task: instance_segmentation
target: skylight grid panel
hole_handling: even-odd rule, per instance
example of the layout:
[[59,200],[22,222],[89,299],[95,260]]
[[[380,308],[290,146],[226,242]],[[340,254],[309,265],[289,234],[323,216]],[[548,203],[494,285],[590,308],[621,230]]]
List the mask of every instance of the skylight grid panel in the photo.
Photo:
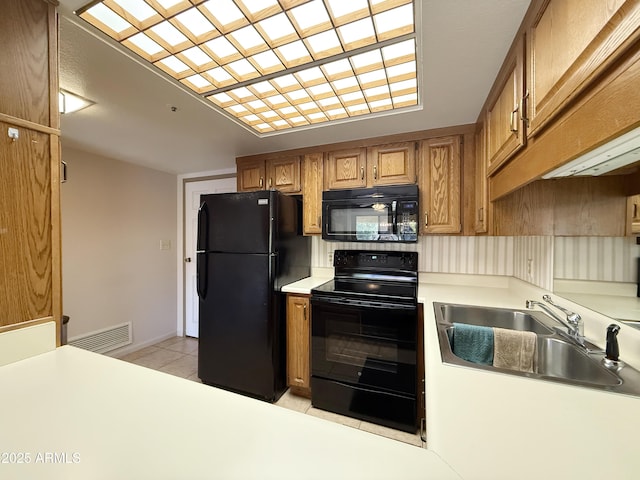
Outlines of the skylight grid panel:
[[404,95],[396,97],[392,97],[394,106],[395,108],[399,108],[408,106],[417,105],[418,101],[417,94],[407,94],[409,95]]
[[347,112],[344,107],[340,107],[338,108],[332,109],[325,112],[328,117],[332,120],[336,120],[344,118],[348,118],[349,116]]
[[317,104],[313,101],[303,103],[297,105],[298,110],[304,114],[306,116],[310,115],[309,114],[321,112],[321,110]]
[[245,106],[252,112],[256,114],[265,112],[270,111],[270,108],[261,100],[254,100],[246,103]]
[[319,85],[308,87],[307,90],[315,100],[319,100],[324,99],[335,96],[335,92],[329,83],[324,83]]
[[202,43],[220,34],[215,27],[200,11],[195,8],[192,8],[179,14],[170,20],[172,24],[181,30],[183,34],[184,34],[196,43]]
[[264,122],[261,118],[254,114],[249,114],[242,117],[240,119],[251,126],[253,126]]
[[265,18],[276,14],[282,10],[277,0],[235,0],[237,5],[248,19],[253,23]]
[[311,98],[308,93],[303,89],[297,90],[284,94],[285,98],[287,98],[291,104],[296,105],[309,102]]
[[283,45],[275,49],[276,54],[287,67],[290,68],[314,61],[302,41],[298,40],[298,41]]
[[322,0],[313,0],[287,11],[287,14],[301,36],[307,37],[320,32],[333,28],[329,15]]
[[377,49],[349,57],[355,74],[360,74],[369,72],[380,69],[384,67],[381,51]]
[[388,67],[404,63],[415,60],[415,52],[416,48],[414,39],[408,40],[386,46],[381,49],[385,65]]
[[85,20],[115,39],[119,41],[127,37],[136,32],[136,28],[129,22],[102,3],[98,3],[79,15]]
[[337,108],[342,105],[341,104],[340,100],[335,96],[331,96],[333,97],[328,97],[317,101],[317,102],[321,107],[325,111]]
[[156,66],[175,78],[178,79],[184,78],[186,76],[191,75],[195,73],[191,68],[175,56],[171,56],[163,59],[155,63]]
[[368,102],[369,108],[372,113],[393,109],[393,103],[391,98],[387,98]]
[[214,24],[219,31],[225,34],[237,29],[248,24],[248,20],[232,0],[209,0],[198,6],[198,9]]
[[374,14],[380,13],[393,8],[406,4],[413,3],[413,0],[369,0],[371,11]]
[[231,74],[239,81],[246,81],[260,76],[260,74],[247,59],[241,59],[234,62],[228,64],[224,66],[225,70]]
[[358,76],[358,80],[360,84],[363,88],[369,88],[387,85],[387,79],[385,70],[383,69],[370,72],[366,73]]
[[240,103],[244,103],[256,100],[258,99],[252,92],[245,87],[241,87],[225,92],[230,96],[235,99]]
[[165,18],[168,18],[173,16],[180,12],[184,11],[192,7],[192,3],[187,0],[146,0],[151,6]]
[[139,33],[122,42],[122,44],[150,62],[154,62],[170,54],[160,45],[145,34],[143,33]]
[[320,123],[328,121],[328,119],[324,112],[317,112],[306,115],[307,119],[312,123]]
[[206,98],[211,101],[217,105],[223,108],[230,106],[234,104],[239,103],[236,100],[226,93],[219,93],[211,95]]
[[208,79],[216,88],[221,88],[232,85],[237,83],[237,80],[231,75],[222,67],[217,67],[206,71],[201,74],[201,75]]
[[366,114],[370,113],[369,106],[365,103],[358,103],[360,104],[350,105],[345,108],[350,116],[354,116]]
[[321,68],[325,74],[328,80],[332,81],[348,77],[352,77],[354,74],[349,60],[345,59],[343,59],[336,61],[332,62],[321,65]]
[[338,34],[344,49],[347,51],[370,45],[376,44],[376,38],[372,20],[369,16],[357,21],[343,25],[337,28]]
[[335,30],[328,30],[314,35],[313,35],[304,39],[304,42],[314,59],[317,60],[330,57],[341,53],[344,51],[339,38]]
[[378,40],[382,41],[414,32],[414,17],[412,4],[408,4],[373,16]]
[[257,30],[251,25],[250,25],[234,31],[227,35],[226,38],[246,57],[267,50],[269,47]]
[[416,66],[416,62],[413,61],[405,63],[386,68],[387,76],[390,83],[394,83],[400,81],[412,79],[417,77]]
[[268,18],[267,18],[255,24],[256,29],[257,29],[272,48],[297,40],[300,38],[296,30],[285,13],[281,13]]
[[325,0],[334,25],[338,26],[358,20],[369,16],[369,6],[367,0]]
[[364,96],[365,94],[366,99],[369,103],[385,99],[389,99],[390,104],[390,91],[389,87],[386,83],[385,85],[383,85],[371,88],[367,88],[363,90]]
[[286,107],[289,103],[285,97],[279,94],[278,95],[274,95],[263,99],[272,109],[277,109]]
[[260,133],[266,133],[274,131],[274,128],[270,125],[266,123],[261,123],[254,126],[254,128]]
[[222,36],[206,42],[201,47],[216,60],[217,63],[223,65],[242,58],[242,56],[234,46],[224,37]]
[[257,97],[264,98],[276,95],[279,93],[273,85],[267,81],[260,82],[254,83],[246,87],[253,92]]
[[206,54],[203,50],[198,47],[193,47],[178,54],[178,58],[188,64],[192,68],[200,72],[206,70],[216,67],[217,65],[210,56]]
[[294,117],[289,120],[294,126],[300,126],[307,125],[310,123],[309,122],[304,116],[300,115],[295,117]]
[[286,68],[272,50],[267,50],[267,51],[254,55],[248,59],[256,68],[261,74],[265,75],[280,71]]
[[300,5],[307,3],[310,0],[278,0],[280,5],[284,10],[288,10]]
[[180,81],[196,92],[201,94],[211,90],[213,86],[208,80],[199,74],[196,74],[185,78]]
[[360,90],[359,83],[355,77],[350,77],[342,79],[332,82],[332,86],[337,93],[341,95],[352,92]]
[[412,93],[417,93],[417,79],[413,79],[407,80],[390,84],[389,87],[391,92],[393,96],[406,95]]
[[312,68],[296,72],[294,75],[301,85],[305,87],[318,86],[316,85],[326,84],[327,80],[322,71],[319,67],[312,67]]
[[296,90],[300,90],[301,86],[295,77],[291,73],[283,76],[277,77],[270,81],[275,88],[281,93],[287,93]]
[[339,95],[343,105],[350,106],[360,104],[364,102],[364,96],[362,92],[358,90],[358,91],[353,92],[342,95]]
[[289,105],[284,107],[277,110],[277,111],[282,118],[287,120],[295,117],[300,116],[300,112],[293,106]]
[[143,0],[104,0],[104,4],[106,5],[123,17],[141,31],[156,23],[162,21],[162,16],[148,4]]
[[173,25],[167,21],[164,21],[152,27],[145,32],[148,36],[168,50],[174,53],[178,52],[193,45],[189,39]]

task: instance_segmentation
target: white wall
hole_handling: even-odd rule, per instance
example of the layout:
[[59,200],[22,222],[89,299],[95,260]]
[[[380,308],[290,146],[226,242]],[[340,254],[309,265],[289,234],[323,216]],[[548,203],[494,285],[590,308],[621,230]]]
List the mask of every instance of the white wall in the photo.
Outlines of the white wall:
[[[67,334],[71,338],[129,321],[133,324],[133,345],[109,354],[125,353],[176,334],[177,286],[176,246],[178,229],[176,214],[177,207],[176,176],[162,172],[64,147],[61,158],[68,164],[68,181],[61,187],[62,228],[63,312],[71,317]],[[161,241],[171,242],[170,250],[160,250]]]

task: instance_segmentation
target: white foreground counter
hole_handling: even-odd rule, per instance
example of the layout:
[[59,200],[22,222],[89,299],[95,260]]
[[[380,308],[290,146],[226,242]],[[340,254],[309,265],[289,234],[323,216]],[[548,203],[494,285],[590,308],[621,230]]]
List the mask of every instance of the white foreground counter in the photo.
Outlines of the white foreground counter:
[[458,475],[433,452],[197,383],[104,356],[66,346],[0,368],[2,418],[0,430],[0,478],[9,480],[30,479],[134,480],[253,479],[460,479]]

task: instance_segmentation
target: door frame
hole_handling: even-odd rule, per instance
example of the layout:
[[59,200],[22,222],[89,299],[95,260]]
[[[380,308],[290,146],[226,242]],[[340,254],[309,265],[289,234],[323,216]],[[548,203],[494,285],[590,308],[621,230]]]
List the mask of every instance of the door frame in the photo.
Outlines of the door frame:
[[185,336],[185,322],[186,318],[185,307],[185,264],[184,260],[185,256],[185,221],[184,212],[186,188],[186,184],[199,181],[216,180],[236,177],[236,168],[228,168],[214,171],[180,175],[177,176],[177,223],[178,227],[176,252],[177,272],[177,309],[176,313],[177,321],[177,336]]

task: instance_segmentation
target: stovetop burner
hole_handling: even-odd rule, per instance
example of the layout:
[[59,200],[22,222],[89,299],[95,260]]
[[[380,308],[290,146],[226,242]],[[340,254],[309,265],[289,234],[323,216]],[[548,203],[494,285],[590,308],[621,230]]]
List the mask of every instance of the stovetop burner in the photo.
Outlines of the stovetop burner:
[[417,252],[341,250],[336,250],[334,256],[335,278],[313,289],[311,294],[316,296],[349,299],[359,299],[371,301],[394,302],[413,304],[417,303]]

